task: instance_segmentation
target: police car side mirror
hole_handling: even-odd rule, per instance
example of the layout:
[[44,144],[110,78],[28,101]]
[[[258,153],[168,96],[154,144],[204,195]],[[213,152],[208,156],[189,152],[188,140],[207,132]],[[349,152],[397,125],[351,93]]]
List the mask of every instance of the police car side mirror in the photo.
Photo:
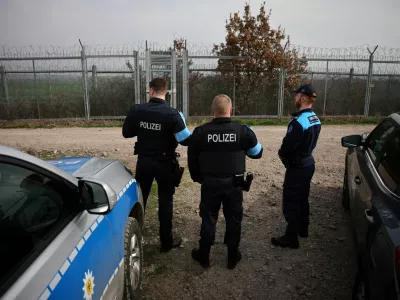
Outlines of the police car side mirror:
[[117,200],[117,195],[113,189],[107,184],[99,180],[91,178],[83,178],[78,181],[78,185],[80,198],[85,208],[89,213],[94,214],[106,214],[110,212],[116,204]]
[[363,139],[361,135],[352,135],[343,137],[342,136],[341,143],[343,147],[352,148],[357,147],[363,144]]

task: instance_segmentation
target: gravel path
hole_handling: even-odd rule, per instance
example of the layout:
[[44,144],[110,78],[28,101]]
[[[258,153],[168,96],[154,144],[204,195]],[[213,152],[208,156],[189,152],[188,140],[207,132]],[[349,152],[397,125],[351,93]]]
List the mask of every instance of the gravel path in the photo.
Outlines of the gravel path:
[[[276,154],[285,133],[286,127],[253,127],[265,151],[262,160],[247,160],[247,170],[253,172],[255,176],[250,192],[244,195],[244,215],[241,247],[243,258],[235,270],[230,271],[226,267],[226,249],[223,244],[224,220],[222,212],[218,221],[216,243],[211,252],[212,267],[208,270],[204,270],[190,259],[190,250],[198,244],[200,225],[199,209],[200,186],[191,182],[188,175],[186,160],[186,148],[179,146],[178,151],[182,153],[181,164],[186,168],[182,184],[176,191],[174,203],[174,230],[184,238],[183,247],[161,255],[158,250],[158,233],[157,202],[153,194],[146,217],[145,236],[145,275],[143,285],[143,299],[319,299],[351,299],[351,287],[354,279],[356,266],[352,236],[349,230],[349,220],[341,205],[341,191],[344,168],[344,159],[345,149],[340,146],[340,138],[345,135],[370,131],[374,126],[323,126],[319,143],[315,151],[316,169],[311,188],[310,203],[311,214],[310,238],[301,240],[299,250],[279,249],[270,245],[270,239],[276,232],[283,233],[285,225],[281,207],[282,189],[284,169]],[[120,128],[59,128],[57,129],[22,129],[0,130],[0,140],[2,144],[23,149],[28,152],[45,157],[56,155],[95,155],[119,158],[134,170],[135,159],[132,155],[133,140],[123,140]]]

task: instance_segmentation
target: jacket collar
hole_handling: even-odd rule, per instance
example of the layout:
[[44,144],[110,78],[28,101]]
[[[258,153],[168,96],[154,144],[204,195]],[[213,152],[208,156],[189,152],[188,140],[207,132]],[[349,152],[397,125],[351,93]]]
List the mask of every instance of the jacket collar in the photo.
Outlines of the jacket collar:
[[291,115],[294,117],[296,117],[300,115],[305,112],[313,112],[313,109],[311,108],[307,108],[293,113]]
[[163,104],[168,105],[166,101],[160,98],[151,98],[149,102]]
[[219,118],[215,118],[211,121],[213,122],[218,123],[227,123],[232,122],[232,119],[229,117],[217,117]]

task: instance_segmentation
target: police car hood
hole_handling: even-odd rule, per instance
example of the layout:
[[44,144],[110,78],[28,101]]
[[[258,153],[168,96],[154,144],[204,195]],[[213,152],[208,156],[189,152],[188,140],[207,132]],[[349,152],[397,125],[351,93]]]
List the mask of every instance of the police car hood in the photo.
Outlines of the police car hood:
[[77,178],[88,177],[92,176],[98,172],[103,169],[114,161],[113,159],[106,159],[95,157],[66,157],[49,161],[47,162],[51,164],[68,173]]

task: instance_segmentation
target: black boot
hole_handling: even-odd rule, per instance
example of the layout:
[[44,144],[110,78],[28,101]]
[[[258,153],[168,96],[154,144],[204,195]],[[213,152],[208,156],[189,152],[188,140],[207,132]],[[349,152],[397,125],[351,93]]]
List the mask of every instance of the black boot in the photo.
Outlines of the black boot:
[[275,237],[271,238],[271,243],[275,246],[284,248],[289,247],[293,249],[295,249],[299,248],[299,243],[297,239],[297,237],[293,237],[293,238],[286,235],[279,237]]
[[240,261],[242,257],[241,252],[239,250],[233,251],[230,252],[228,249],[228,261],[227,268],[231,270],[235,268],[238,262],[240,262]]
[[162,244],[161,247],[160,252],[163,253],[170,251],[171,249],[180,247],[180,246],[182,242],[182,238],[178,236],[174,237],[173,238],[172,243],[167,245]]
[[304,228],[300,230],[299,231],[298,235],[303,238],[307,238],[309,236],[308,232],[308,228]]
[[198,262],[199,262],[202,267],[204,268],[208,268],[210,267],[209,256],[205,252],[200,250],[201,249],[195,248],[193,249],[192,250],[192,258]]

